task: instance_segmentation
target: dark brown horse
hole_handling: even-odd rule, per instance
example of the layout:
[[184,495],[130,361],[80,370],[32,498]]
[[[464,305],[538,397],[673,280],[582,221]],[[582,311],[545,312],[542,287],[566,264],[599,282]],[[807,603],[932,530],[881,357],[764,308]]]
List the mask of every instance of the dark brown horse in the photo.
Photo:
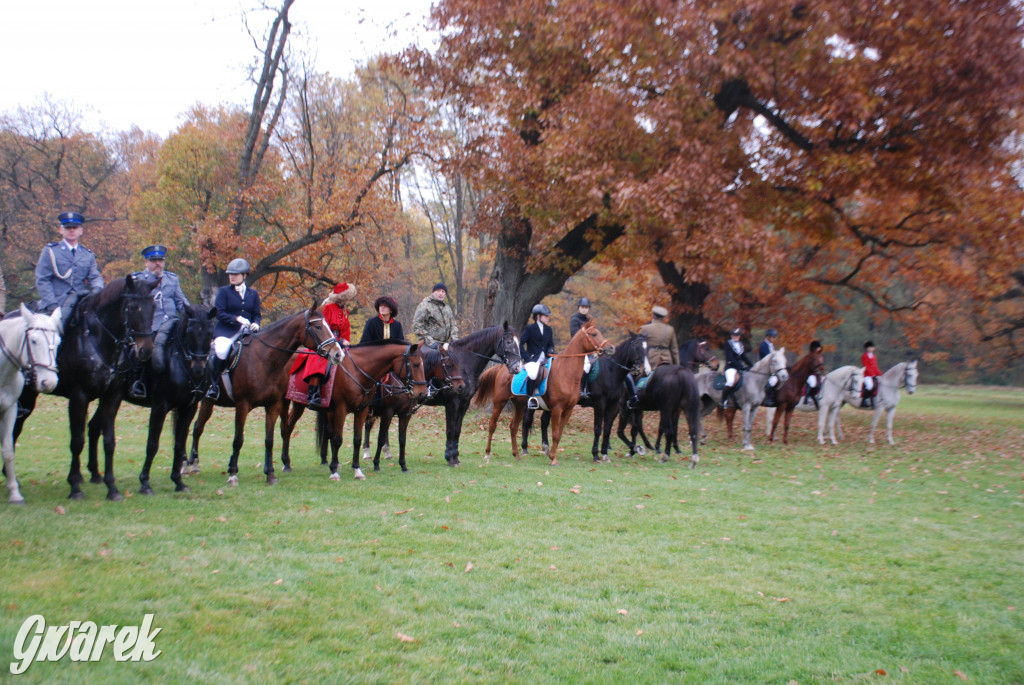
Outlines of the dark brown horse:
[[[541,398],[541,404],[551,413],[552,433],[552,444],[549,450],[550,465],[557,465],[557,452],[562,432],[579,400],[584,361],[584,357],[594,353],[601,354],[614,352],[614,346],[609,343],[590,320],[583,325],[570,342],[564,353],[553,355],[545,391]],[[514,411],[510,429],[513,455],[516,460],[520,459],[517,438],[519,426],[522,421],[528,398],[524,395],[513,395],[511,388],[512,376],[505,366],[495,366],[482,373],[475,401],[478,406],[493,400],[492,416],[490,420],[485,459],[490,459],[493,434],[496,428],[498,419],[506,403],[511,399]]]
[[[363,429],[372,396],[382,379],[392,372],[416,399],[421,402],[426,396],[426,384],[422,359],[418,353],[418,345],[382,341],[347,347],[344,359],[335,373],[329,406],[318,413],[316,433],[318,444],[322,445],[325,438],[329,438],[332,451],[332,460],[330,464],[330,480],[340,480],[338,473],[338,451],[341,446],[345,420],[350,412],[353,416],[354,429],[352,466],[356,480],[366,479],[359,462]],[[288,432],[293,428],[304,407],[296,404],[288,416]]]
[[282,411],[289,377],[287,372],[288,362],[297,349],[304,346],[327,358],[331,363],[340,363],[342,356],[341,347],[317,310],[313,308],[307,311],[301,311],[269,325],[253,335],[243,336],[242,349],[236,365],[229,373],[230,389],[220,377],[221,391],[217,400],[203,399],[194,428],[190,462],[194,465],[193,472],[198,469],[198,443],[215,405],[235,408],[235,431],[228,471],[230,485],[238,485],[238,456],[244,441],[244,429],[247,416],[255,407],[264,407],[266,412],[265,465],[266,482],[271,485],[277,482],[273,466],[273,428]]
[[[386,383],[381,385],[381,395],[379,403],[372,401],[365,425],[364,459],[369,460],[370,436],[375,417],[380,417],[380,424],[376,451],[373,459],[374,471],[380,471],[380,457],[382,449],[386,449],[386,459],[391,457],[388,441],[388,429],[393,418],[397,415],[399,420],[399,463],[402,471],[407,472],[406,457],[406,438],[408,425],[415,411],[422,405],[402,386],[398,387]],[[449,346],[445,345],[436,350],[423,346],[418,349],[423,361],[424,374],[428,382],[428,397],[436,393],[450,391],[458,395],[464,391],[467,383],[458,372],[457,366],[450,353]]]
[[821,384],[820,380],[824,373],[825,363],[822,353],[809,353],[800,359],[794,366],[789,369],[789,378],[778,391],[776,399],[777,407],[773,420],[769,441],[774,442],[775,433],[781,414],[785,415],[783,439],[783,444],[788,444],[788,433],[791,417],[796,407],[803,397],[803,389],[811,373],[819,375],[819,388]]

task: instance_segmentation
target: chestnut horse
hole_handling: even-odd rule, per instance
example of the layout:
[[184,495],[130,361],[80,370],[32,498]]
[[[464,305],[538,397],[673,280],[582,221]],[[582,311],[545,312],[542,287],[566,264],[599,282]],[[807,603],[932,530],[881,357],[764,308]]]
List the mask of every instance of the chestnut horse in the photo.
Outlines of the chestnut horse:
[[[338,451],[341,446],[345,420],[350,412],[353,416],[354,430],[352,466],[355,480],[364,480],[365,476],[360,467],[362,433],[372,396],[384,377],[391,373],[398,377],[418,402],[426,398],[426,383],[422,358],[418,353],[418,344],[381,341],[349,347],[344,359],[335,373],[330,401],[327,408],[318,412],[316,435],[318,446],[322,445],[325,437],[329,438],[332,451],[332,460],[330,464],[330,480],[340,480],[338,469]],[[287,417],[289,435],[303,409],[303,405],[296,404]]]
[[[545,393],[541,397],[542,406],[547,408],[551,415],[553,441],[548,454],[552,466],[557,465],[557,452],[562,432],[579,400],[581,379],[583,374],[584,357],[594,353],[601,354],[614,352],[614,348],[594,326],[592,321],[587,321],[572,339],[564,352],[552,357]],[[517,438],[519,426],[522,421],[528,399],[525,395],[517,396],[512,394],[511,385],[512,376],[504,366],[495,366],[482,373],[475,401],[478,407],[492,399],[493,405],[485,454],[485,460],[490,458],[493,434],[497,425],[498,418],[507,402],[511,399],[514,411],[510,427],[513,455],[516,460],[520,459]]]
[[193,473],[198,472],[198,443],[215,405],[235,408],[235,431],[228,471],[228,483],[233,486],[238,484],[238,456],[244,441],[244,429],[247,416],[255,407],[264,407],[266,412],[265,455],[265,472],[267,485],[275,484],[278,480],[274,474],[272,451],[274,426],[282,411],[289,378],[287,363],[299,347],[306,347],[325,357],[332,363],[339,364],[344,355],[340,345],[318,311],[312,308],[291,315],[267,326],[255,334],[243,336],[241,353],[236,365],[230,372],[230,394],[219,377],[216,382],[223,384],[218,400],[203,399],[194,428],[190,460]]
[[811,373],[819,375],[819,388],[821,385],[820,378],[823,374],[825,364],[823,355],[819,352],[809,353],[797,361],[795,365],[789,369],[789,378],[779,389],[776,396],[777,408],[772,423],[769,441],[773,442],[781,413],[785,415],[783,439],[783,444],[788,444],[788,431],[792,415],[797,405],[801,401],[803,389]]

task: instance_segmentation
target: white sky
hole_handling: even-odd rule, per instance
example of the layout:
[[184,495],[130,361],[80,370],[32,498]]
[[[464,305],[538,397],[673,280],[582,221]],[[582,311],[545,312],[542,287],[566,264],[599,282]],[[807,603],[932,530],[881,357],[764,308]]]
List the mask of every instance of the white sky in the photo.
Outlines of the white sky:
[[[248,105],[254,88],[247,80],[248,68],[258,53],[242,21],[247,11],[253,34],[260,39],[274,14],[255,11],[259,0],[26,0],[3,5],[4,32],[0,42],[0,114],[39,104],[45,97],[70,104],[84,113],[86,129],[104,126],[123,131],[134,125],[166,137],[180,122],[180,115],[197,102],[212,105],[227,103]],[[315,70],[341,77],[350,75],[355,64],[381,52],[397,50],[411,43],[430,44],[424,25],[432,0],[296,0],[288,15],[293,26],[289,40],[292,50],[301,46],[314,56]],[[280,7],[280,0],[266,0],[268,5]]]

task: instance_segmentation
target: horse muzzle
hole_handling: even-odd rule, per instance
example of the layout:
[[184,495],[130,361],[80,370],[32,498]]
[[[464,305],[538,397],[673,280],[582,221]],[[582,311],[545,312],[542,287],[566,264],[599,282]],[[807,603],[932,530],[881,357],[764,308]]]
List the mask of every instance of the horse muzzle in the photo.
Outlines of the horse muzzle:
[[56,389],[58,382],[58,375],[55,371],[48,369],[36,369],[35,374],[35,380],[34,384],[37,392],[47,394],[51,393]]

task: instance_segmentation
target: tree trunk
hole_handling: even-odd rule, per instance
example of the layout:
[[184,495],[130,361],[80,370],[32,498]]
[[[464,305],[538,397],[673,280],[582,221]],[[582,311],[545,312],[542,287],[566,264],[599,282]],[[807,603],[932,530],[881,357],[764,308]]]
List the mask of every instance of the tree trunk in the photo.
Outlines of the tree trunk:
[[506,321],[516,329],[520,329],[527,323],[533,306],[548,295],[560,292],[567,280],[623,234],[625,226],[618,224],[600,224],[596,215],[592,215],[569,231],[553,248],[556,266],[532,272],[527,269],[532,233],[530,222],[518,216],[505,215],[502,220],[502,229],[497,241],[495,260],[487,290],[485,321],[492,325],[500,325]]
[[693,337],[707,336],[713,333],[711,322],[703,316],[703,305],[711,291],[711,287],[703,283],[690,283],[686,281],[686,269],[678,266],[675,262],[666,260],[657,260],[656,265],[659,274],[669,290],[672,300],[670,311],[669,323],[676,329],[680,342]]
[[6,311],[6,297],[7,293],[3,273],[3,267],[0,263],[0,318]]

